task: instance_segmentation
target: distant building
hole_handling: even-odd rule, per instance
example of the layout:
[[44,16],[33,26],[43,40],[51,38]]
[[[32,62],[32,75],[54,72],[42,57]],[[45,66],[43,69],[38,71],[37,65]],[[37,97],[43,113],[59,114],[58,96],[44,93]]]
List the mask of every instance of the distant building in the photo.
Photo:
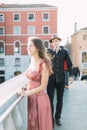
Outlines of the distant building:
[[84,74],[86,73],[87,75],[87,27],[85,28],[83,28],[78,31],[75,32],[71,37],[71,48],[72,60],[73,64],[78,66],[81,72]]
[[4,82],[4,81],[9,79],[12,77],[25,71],[28,66],[29,62],[29,57],[27,54],[26,48],[27,46],[27,40],[29,36],[38,36],[43,40],[46,47],[49,47],[49,40],[51,37],[51,35],[56,35],[57,33],[57,25],[58,21],[57,16],[58,10],[56,6],[54,6],[43,4],[4,4],[0,4],[0,83]]

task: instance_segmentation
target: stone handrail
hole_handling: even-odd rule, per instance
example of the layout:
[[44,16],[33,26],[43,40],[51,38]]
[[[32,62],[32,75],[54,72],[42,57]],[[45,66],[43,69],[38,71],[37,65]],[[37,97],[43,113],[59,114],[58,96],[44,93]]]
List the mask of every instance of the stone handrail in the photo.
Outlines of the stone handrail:
[[8,109],[0,116],[0,123],[3,122],[3,121],[9,114],[16,106],[21,100],[23,97],[24,96],[20,96]]
[[17,93],[18,89],[22,88],[22,87],[26,86],[27,82],[27,80],[25,76],[25,73],[22,74],[17,76],[1,84],[0,85],[0,108],[3,104],[4,106],[4,103],[8,102],[6,101],[8,100]]
[[[0,85],[0,130],[27,130],[27,97],[19,96],[17,93],[19,89],[25,87],[27,84],[27,79],[25,75],[25,73],[24,73],[22,74],[21,74],[1,84]],[[9,124],[11,125],[8,125]]]

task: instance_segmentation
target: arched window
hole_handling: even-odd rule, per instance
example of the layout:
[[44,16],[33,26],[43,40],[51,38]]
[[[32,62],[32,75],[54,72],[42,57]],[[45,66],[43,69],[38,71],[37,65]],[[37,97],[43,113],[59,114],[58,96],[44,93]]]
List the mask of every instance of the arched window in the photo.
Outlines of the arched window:
[[82,52],[82,63],[86,63],[87,61],[87,52]]
[[16,76],[22,73],[20,72],[22,71],[15,71],[14,74],[14,76]]
[[44,44],[46,48],[49,48],[49,42],[48,41],[44,41]]
[[16,53],[20,53],[20,45],[19,41],[16,41],[15,43],[14,52]]
[[0,53],[4,53],[4,43],[2,42],[0,42]]

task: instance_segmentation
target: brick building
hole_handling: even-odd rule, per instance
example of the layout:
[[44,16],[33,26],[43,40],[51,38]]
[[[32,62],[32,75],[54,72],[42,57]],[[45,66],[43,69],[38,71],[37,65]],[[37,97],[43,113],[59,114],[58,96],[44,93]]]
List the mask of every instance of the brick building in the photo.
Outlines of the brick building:
[[56,35],[57,33],[57,26],[58,20],[57,16],[58,10],[56,6],[54,6],[43,4],[27,4],[23,5],[19,4],[0,4],[0,83],[4,82],[4,81],[9,79],[14,76],[25,71],[28,66],[29,62],[29,57],[27,54],[26,48],[27,44],[27,40],[29,36],[38,36],[43,40],[46,47],[49,47],[49,40],[51,36],[52,35]]
[[78,66],[82,74],[87,74],[87,27],[86,27],[84,28],[83,28],[78,31],[76,29],[76,31],[71,37],[71,48],[72,60],[73,64]]

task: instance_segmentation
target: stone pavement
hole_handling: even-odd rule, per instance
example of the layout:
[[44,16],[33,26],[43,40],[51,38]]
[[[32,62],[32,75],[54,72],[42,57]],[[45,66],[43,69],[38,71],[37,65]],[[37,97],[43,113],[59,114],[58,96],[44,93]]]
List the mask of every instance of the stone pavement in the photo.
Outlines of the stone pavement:
[[[87,130],[87,81],[74,81],[73,84],[71,84],[69,89],[67,89],[65,88],[63,104],[63,107],[61,120],[62,126],[57,126],[55,123],[54,130]],[[56,101],[56,97],[55,95],[54,104],[55,106]],[[56,93],[55,94],[56,96]]]

